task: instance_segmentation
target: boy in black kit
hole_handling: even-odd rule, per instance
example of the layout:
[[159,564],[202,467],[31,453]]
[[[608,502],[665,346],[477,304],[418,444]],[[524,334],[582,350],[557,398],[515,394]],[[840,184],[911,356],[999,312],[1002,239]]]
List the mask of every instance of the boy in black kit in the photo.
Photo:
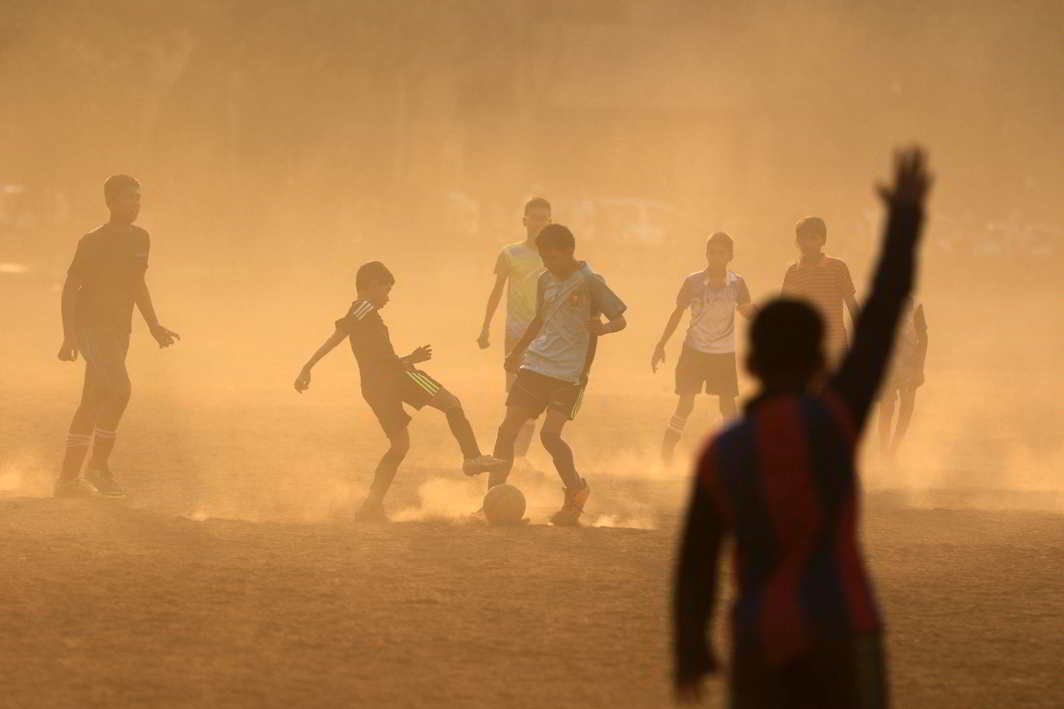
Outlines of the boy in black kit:
[[507,464],[490,456],[482,455],[469,422],[458,399],[434,379],[414,366],[431,358],[432,351],[429,345],[419,347],[406,357],[398,357],[391,344],[388,329],[377,311],[386,305],[396,279],[382,263],[374,261],[360,267],[356,276],[357,297],[345,316],[335,322],[335,330],[304,366],[295,382],[295,389],[301,393],[310,387],[312,367],[345,339],[349,339],[352,351],[358,361],[363,396],[374,412],[390,442],[390,447],[378,464],[369,494],[359,511],[358,518],[363,521],[386,521],[381,502],[409,448],[408,424],[411,419],[403,407],[404,402],[419,410],[426,405],[443,412],[464,456],[463,470],[468,476],[504,468]]
[[[80,351],[86,363],[81,401],[70,425],[61,472],[55,486],[55,497],[93,496],[124,497],[125,492],[114,479],[109,467],[109,458],[115,444],[117,427],[129,401],[131,389],[125,361],[130,341],[132,312],[135,303],[161,349],[173,344],[180,336],[159,324],[145,279],[150,243],[148,232],[134,224],[140,212],[140,184],[128,175],[114,175],[104,183],[104,197],[110,213],[110,221],[80,239],[62,291],[61,304],[64,338],[57,357],[62,361],[75,361]],[[83,479],[82,466],[91,444],[92,454]]]

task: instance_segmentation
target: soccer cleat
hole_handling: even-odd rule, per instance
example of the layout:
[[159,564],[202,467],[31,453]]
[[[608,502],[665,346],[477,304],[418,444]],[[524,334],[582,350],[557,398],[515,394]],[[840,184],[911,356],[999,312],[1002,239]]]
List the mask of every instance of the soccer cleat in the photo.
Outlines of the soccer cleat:
[[386,523],[390,521],[383,509],[381,502],[372,498],[367,498],[356,513],[355,520],[360,523]]
[[54,497],[59,498],[87,498],[96,497],[98,493],[96,488],[82,478],[77,478],[63,479],[57,480],[54,490]]
[[463,463],[463,471],[466,476],[474,476],[486,472],[491,473],[505,470],[510,466],[511,462],[488,455],[482,455],[475,458],[466,459]]
[[590,493],[590,487],[585,481],[582,488],[565,488],[565,500],[562,508],[551,517],[551,522],[557,526],[578,526],[580,517]]
[[94,467],[90,464],[89,468],[85,471],[85,478],[96,490],[101,496],[116,498],[123,498],[127,496],[126,491],[115,481],[111,472],[108,467]]

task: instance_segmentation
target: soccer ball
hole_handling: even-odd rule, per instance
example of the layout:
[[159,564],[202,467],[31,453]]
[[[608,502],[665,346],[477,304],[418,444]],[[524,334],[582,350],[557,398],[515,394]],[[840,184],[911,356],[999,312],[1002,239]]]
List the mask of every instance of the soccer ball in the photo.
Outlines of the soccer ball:
[[526,508],[526,502],[523,493],[513,485],[507,484],[500,484],[489,489],[483,500],[483,510],[488,522],[494,525],[512,525],[521,522]]

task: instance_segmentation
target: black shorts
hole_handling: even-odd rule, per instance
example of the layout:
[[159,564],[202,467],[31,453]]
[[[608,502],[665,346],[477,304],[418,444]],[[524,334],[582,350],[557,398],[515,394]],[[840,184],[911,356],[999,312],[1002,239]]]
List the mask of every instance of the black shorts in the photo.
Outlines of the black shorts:
[[92,397],[116,395],[128,395],[130,382],[125,362],[130,342],[130,335],[129,331],[79,326],[77,332],[78,349],[86,363],[84,391],[87,396]]
[[431,401],[444,387],[425,372],[411,368],[400,373],[388,387],[379,391],[363,391],[365,399],[372,409],[385,433],[389,438],[406,427],[411,419],[402,405],[407,404],[419,410]]
[[737,397],[739,393],[736,360],[736,353],[706,353],[696,350],[685,345],[676,367],[676,391],[678,395],[699,393],[704,389],[706,394],[730,397]]
[[506,401],[506,405],[520,408],[530,411],[536,418],[548,408],[565,414],[569,420],[574,419],[581,405],[585,387],[522,368],[517,375]]
[[737,709],[760,707],[822,707],[826,709],[885,709],[890,705],[885,656],[881,634],[867,633],[844,638],[815,647],[781,666],[767,666],[755,658],[734,654],[729,681],[730,707]]

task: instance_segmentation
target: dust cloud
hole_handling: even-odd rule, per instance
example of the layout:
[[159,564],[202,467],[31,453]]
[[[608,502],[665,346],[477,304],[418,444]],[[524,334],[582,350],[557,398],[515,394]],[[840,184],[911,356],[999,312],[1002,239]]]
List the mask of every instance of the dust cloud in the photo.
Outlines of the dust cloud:
[[[828,221],[828,252],[847,261],[862,294],[882,217],[873,189],[893,145],[915,138],[930,148],[937,177],[918,287],[930,326],[930,351],[910,438],[894,462],[878,455],[873,434],[865,444],[866,484],[871,490],[954,491],[965,504],[1063,508],[1060,352],[1064,346],[1059,278],[1064,261],[1060,118],[1064,113],[1063,8],[1053,2],[885,3],[515,2],[338,3],[112,3],[107,12],[83,3],[6,0],[0,40],[0,152],[0,285],[4,293],[0,494],[47,494],[81,369],[58,364],[58,290],[78,236],[105,220],[100,184],[112,172],[129,172],[143,183],[142,223],[154,237],[149,280],[162,322],[185,336],[178,348],[159,353],[136,322],[130,365],[135,390],[118,455],[148,470],[159,459],[185,481],[159,492],[158,504],[194,518],[319,520],[346,513],[363,493],[384,442],[359,394],[356,365],[342,347],[317,367],[309,393],[291,391],[296,372],[354,298],[354,271],[361,262],[380,258],[399,278],[384,316],[400,353],[431,342],[437,355],[425,368],[461,397],[486,449],[503,414],[501,310],[487,352],[475,345],[498,248],[522,238],[521,205],[534,194],[552,200],[554,220],[574,229],[578,257],[589,260],[629,305],[629,329],[602,342],[584,411],[568,435],[589,478],[647,480],[644,498],[595,511],[599,525],[653,526],[655,510],[680,504],[687,471],[660,469],[655,450],[673,405],[671,376],[683,331],[672,337],[665,372],[650,374],[649,359],[683,275],[701,268],[704,237],[726,229],[737,241],[733,269],[745,276],[757,301],[776,294],[794,251],[793,224],[810,213]],[[426,410],[414,423],[409,486],[398,519],[455,518],[475,507],[480,488],[454,472],[458,456],[439,416]],[[535,473],[520,482],[533,507],[554,505],[558,488],[552,474]],[[690,456],[717,422],[715,405],[700,400],[684,446]],[[541,452],[533,455],[537,469],[552,470]]]

